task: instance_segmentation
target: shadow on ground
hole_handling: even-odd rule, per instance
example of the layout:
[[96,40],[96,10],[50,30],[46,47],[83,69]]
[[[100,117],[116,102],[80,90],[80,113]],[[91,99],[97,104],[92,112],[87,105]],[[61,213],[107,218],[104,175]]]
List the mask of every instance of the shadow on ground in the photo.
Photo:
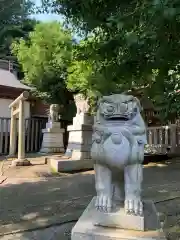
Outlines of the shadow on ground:
[[[70,239],[70,235],[71,229],[90,201],[95,194],[94,183],[94,176],[92,171],[88,173],[71,175],[66,177],[41,179],[29,179],[28,181],[16,178],[8,179],[5,183],[1,185],[0,192],[0,239],[5,240],[14,240],[21,239],[31,240],[35,239],[54,240],[58,239],[65,240]],[[180,240],[180,177],[179,173],[180,165],[180,160],[173,160],[162,163],[146,165],[144,168],[144,175],[143,196],[154,201],[159,212],[161,220],[165,220],[164,228],[169,240]],[[16,232],[21,230],[20,234],[4,235],[8,233]],[[36,230],[40,228],[47,228],[41,232]],[[59,227],[55,227],[55,225],[60,225]]]

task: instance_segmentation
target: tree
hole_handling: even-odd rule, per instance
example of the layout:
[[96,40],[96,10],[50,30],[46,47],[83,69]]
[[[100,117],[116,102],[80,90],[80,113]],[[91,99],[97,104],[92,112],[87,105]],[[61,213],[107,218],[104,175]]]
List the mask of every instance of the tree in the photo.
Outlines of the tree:
[[89,79],[92,73],[93,67],[93,62],[88,59],[79,58],[79,53],[80,53],[82,57],[82,48],[84,48],[84,45],[87,45],[87,41],[82,41],[78,44],[74,45],[72,55],[72,60],[68,68],[68,74],[66,82],[67,88],[71,91],[79,92],[86,96],[89,94],[90,90],[91,87],[89,83]]
[[34,27],[37,22],[36,20],[30,19],[26,19],[19,25],[12,25],[6,26],[1,30],[0,35],[0,58],[17,61],[16,60],[16,58],[12,56],[11,51],[11,45],[14,40],[17,39],[21,38],[26,39],[28,38],[28,35],[30,31],[33,31]]
[[29,16],[29,15],[33,13],[35,9],[35,5],[34,5],[33,1],[29,0],[7,0],[1,0],[0,3],[0,30],[6,26],[13,25],[17,25],[22,23],[25,18],[26,20]]
[[175,120],[179,115],[180,117],[180,87],[179,89],[180,83],[180,76],[179,72],[178,65],[177,66],[174,70],[169,70],[168,75],[164,80],[162,88],[163,89],[159,88],[158,91],[152,87],[151,89],[148,89],[147,93],[144,94],[148,94],[154,102],[155,106],[157,106],[161,111],[160,117],[163,122],[166,123],[170,120]]
[[[88,0],[87,1],[81,0],[77,1],[63,0],[53,0],[51,7],[55,12],[64,15],[69,22],[77,29],[86,34],[92,33],[94,37],[94,43],[91,47],[89,54],[95,62],[93,72],[93,77],[90,84],[95,88],[97,87],[102,93],[118,92],[133,88],[137,88],[143,86],[146,88],[146,93],[150,94],[153,98],[160,94],[164,96],[171,77],[168,72],[175,69],[179,63],[180,47],[180,19],[179,15],[180,9],[180,2],[176,0],[132,1],[134,0],[119,1],[101,0],[96,1]],[[180,97],[176,93],[174,97]],[[180,83],[177,81],[174,86]],[[43,1],[45,5],[48,1]]]
[[12,48],[13,54],[17,57],[18,61],[21,65],[24,73],[24,82],[29,85],[36,89],[35,94],[40,97],[44,100],[49,103],[55,103],[62,104],[66,108],[69,99],[73,99],[72,94],[68,92],[65,82],[67,78],[67,70],[71,62],[72,56],[72,37],[68,30],[64,30],[62,26],[57,22],[51,22],[49,23],[41,23],[37,24],[33,32],[29,33],[29,39],[27,40],[21,39],[13,43]]
[[32,19],[29,19],[29,14],[33,12],[34,10],[34,5],[30,0],[26,1],[19,0],[13,1],[15,0],[10,0],[6,1],[2,0],[0,2],[0,58],[7,59],[11,59],[11,51],[10,47],[12,42],[15,38],[27,37],[28,32],[33,30],[36,21]]

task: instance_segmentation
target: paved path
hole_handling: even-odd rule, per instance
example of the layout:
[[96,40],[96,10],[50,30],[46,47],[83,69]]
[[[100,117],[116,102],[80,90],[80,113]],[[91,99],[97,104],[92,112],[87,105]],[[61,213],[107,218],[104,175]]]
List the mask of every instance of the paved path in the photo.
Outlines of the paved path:
[[49,227],[43,230],[30,231],[21,233],[7,235],[2,237],[0,237],[1,240],[71,240],[70,233],[71,235],[71,230],[74,225],[74,223],[67,223],[69,224],[64,224],[60,226],[57,226]]
[[[9,178],[1,184],[0,193],[0,240],[66,240],[70,239],[70,235],[71,229],[74,224],[95,194],[94,185],[94,176],[92,171],[81,174],[77,174],[56,178],[33,178],[29,179],[23,178]],[[180,217],[180,161],[174,161],[174,163],[160,164],[161,165],[152,164],[145,167],[143,193],[144,197],[153,199],[160,214],[161,219],[165,220],[165,230],[171,240],[180,240],[180,225],[179,221]],[[40,228],[46,228],[43,230],[37,230]],[[20,234],[16,232],[21,231]],[[51,225],[53,227],[47,227]]]

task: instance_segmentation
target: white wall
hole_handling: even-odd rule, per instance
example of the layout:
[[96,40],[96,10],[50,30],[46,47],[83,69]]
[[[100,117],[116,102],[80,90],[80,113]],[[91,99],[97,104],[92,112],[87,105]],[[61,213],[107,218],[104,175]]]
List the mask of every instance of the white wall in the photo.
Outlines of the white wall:
[[[9,109],[9,105],[15,100],[7,99],[1,99],[0,97],[0,118],[10,118],[11,116],[11,110]],[[29,102],[25,102],[25,118],[29,118],[30,116],[30,104]]]
[[[0,97],[0,118],[10,118],[11,116],[11,111],[9,107],[9,105],[15,100],[7,99],[1,99]],[[25,118],[29,118],[30,116],[30,104],[29,102],[25,102]],[[10,128],[10,124],[7,124],[9,125],[8,128],[9,130]],[[5,126],[3,127],[4,129],[5,132],[5,128],[6,128]],[[10,121],[8,122],[10,123]],[[0,124],[1,125],[1,121]],[[1,129],[1,126],[0,127]]]

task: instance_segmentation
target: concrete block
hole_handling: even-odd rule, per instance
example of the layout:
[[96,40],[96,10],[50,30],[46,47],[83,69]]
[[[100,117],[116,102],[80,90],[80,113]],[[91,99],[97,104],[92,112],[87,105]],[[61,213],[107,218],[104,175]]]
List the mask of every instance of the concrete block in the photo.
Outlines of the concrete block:
[[50,160],[49,161],[50,167],[53,172],[69,172],[73,171],[86,170],[93,169],[93,163],[91,159],[83,160],[77,160],[65,159],[57,157],[52,157],[48,159]]

